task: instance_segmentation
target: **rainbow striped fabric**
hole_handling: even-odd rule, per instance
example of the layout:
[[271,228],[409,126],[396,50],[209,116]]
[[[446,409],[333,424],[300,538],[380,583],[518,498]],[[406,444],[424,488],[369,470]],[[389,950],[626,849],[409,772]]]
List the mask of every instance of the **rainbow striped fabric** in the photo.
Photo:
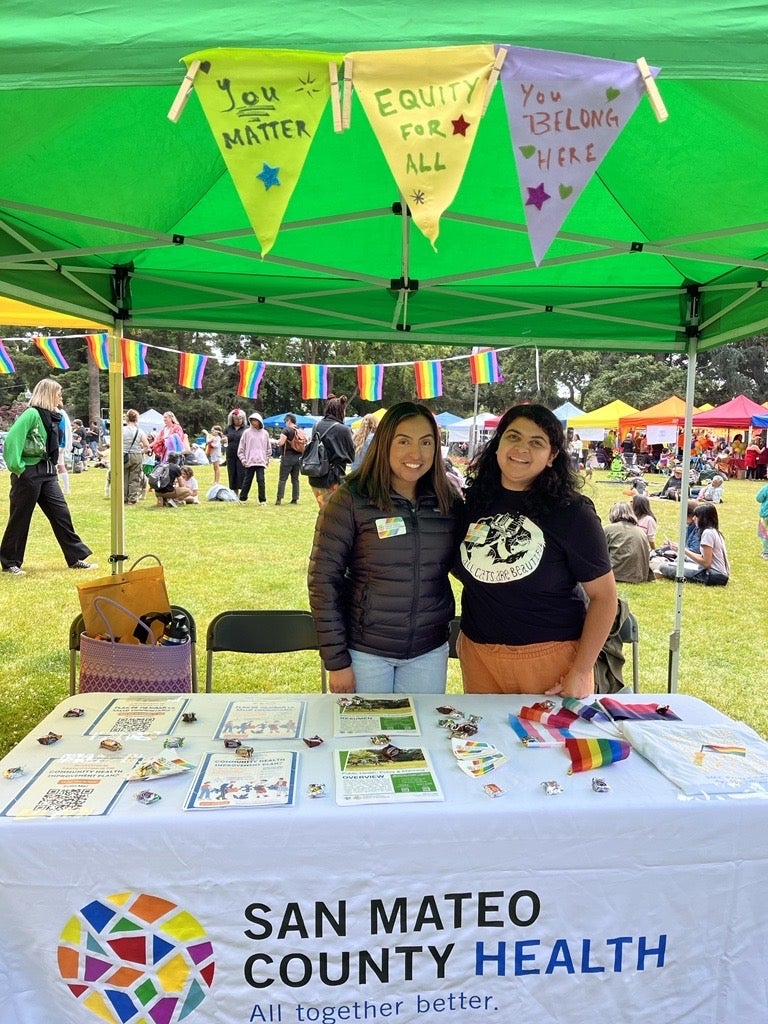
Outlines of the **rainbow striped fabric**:
[[69,365],[61,352],[56,338],[52,337],[35,336],[33,340],[35,345],[47,362],[52,368],[64,370],[69,369]]
[[239,378],[237,396],[253,399],[257,398],[260,385],[264,374],[265,366],[264,361],[256,361],[243,359],[239,361]]
[[320,364],[301,364],[302,398],[306,400],[315,398],[324,399],[328,396],[328,366]]
[[469,364],[472,384],[476,385],[499,382],[503,379],[499,369],[497,351],[488,351],[475,353],[470,357]]
[[191,389],[201,389],[208,356],[182,352],[180,355],[179,376],[178,381],[179,385]]
[[548,723],[536,722],[509,714],[508,720],[512,729],[525,745],[537,745],[541,744],[564,743],[566,738],[572,737],[572,732],[566,727],[557,727]]
[[630,752],[630,745],[627,741],[615,739],[591,738],[566,738],[565,743],[566,751],[570,757],[571,763],[569,774],[588,771],[626,759]]
[[86,334],[86,341],[89,352],[92,358],[100,371],[104,371],[108,370],[109,358],[108,333],[104,332],[102,333]]
[[555,710],[540,703],[529,706],[523,706],[519,713],[519,719],[538,722],[544,725],[559,728],[567,728],[577,721],[579,716],[571,710],[562,708]]
[[0,374],[15,373],[15,367],[9,355],[1,341],[0,344]]
[[442,367],[439,359],[429,361],[418,361],[414,363],[415,382],[417,397],[421,400],[439,397],[443,395],[442,378]]
[[370,401],[381,401],[383,393],[384,373],[384,367],[380,365],[358,365],[357,370],[357,382],[361,400]]
[[125,338],[124,338],[121,341],[123,368],[123,374],[125,378],[133,377],[143,375],[147,375],[149,371],[146,357],[148,345]]

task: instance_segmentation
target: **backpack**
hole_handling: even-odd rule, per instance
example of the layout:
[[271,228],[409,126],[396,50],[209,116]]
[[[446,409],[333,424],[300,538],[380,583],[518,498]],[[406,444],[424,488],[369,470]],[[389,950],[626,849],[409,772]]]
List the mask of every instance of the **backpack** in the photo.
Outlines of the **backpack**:
[[293,437],[289,440],[287,440],[287,446],[292,450],[300,454],[303,454],[307,445],[307,440],[306,436],[301,428],[295,426]]
[[306,476],[319,478],[327,476],[330,471],[330,459],[322,438],[332,429],[331,425],[321,437],[318,431],[313,432],[311,439],[306,446],[302,456],[300,467],[300,473]]
[[171,477],[169,464],[165,463],[158,463],[148,477],[148,483],[150,488],[155,491],[164,492],[171,489]]

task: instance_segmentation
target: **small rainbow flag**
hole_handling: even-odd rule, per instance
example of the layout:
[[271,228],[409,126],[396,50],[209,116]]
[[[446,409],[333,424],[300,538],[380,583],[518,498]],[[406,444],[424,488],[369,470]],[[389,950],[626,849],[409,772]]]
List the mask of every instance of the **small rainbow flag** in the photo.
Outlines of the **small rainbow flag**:
[[491,350],[471,354],[469,362],[471,379],[473,385],[496,383],[503,379],[499,369],[497,352]]
[[442,369],[440,360],[418,361],[414,363],[414,367],[417,397],[422,400],[442,396]]
[[628,720],[648,721],[671,720],[680,721],[679,717],[666,705],[660,705],[656,702],[648,703],[637,703],[620,701],[610,697],[604,696],[599,698],[599,704],[613,720],[618,721]]
[[370,401],[381,401],[383,393],[384,371],[384,367],[380,365],[366,364],[368,365],[358,365],[357,370],[357,382],[361,400]]
[[14,373],[15,369],[14,365],[9,355],[1,341],[0,344],[0,374]]
[[148,345],[124,338],[121,339],[123,370],[123,374],[125,378],[133,377],[143,375],[147,375],[149,371],[146,359]]
[[569,774],[592,770],[627,758],[630,753],[630,744],[623,740],[596,738],[566,738],[565,743],[565,748],[571,759]]
[[315,398],[324,399],[328,396],[328,367],[321,364],[301,364],[302,398],[306,400]]
[[263,361],[256,361],[243,359],[239,361],[239,380],[237,392],[237,396],[253,399],[257,399],[259,389],[264,373],[265,365]]
[[104,333],[86,334],[86,342],[91,356],[100,371],[108,370],[109,358],[108,335],[105,331]]
[[519,719],[532,721],[556,728],[569,728],[579,717],[573,711],[562,708],[555,710],[540,703],[529,706],[523,706],[520,710]]
[[69,365],[61,352],[56,338],[52,337],[35,336],[33,340],[35,345],[48,363],[52,368],[64,370],[69,369]]
[[180,361],[178,382],[180,386],[192,389],[201,389],[208,356],[182,352],[180,355]]

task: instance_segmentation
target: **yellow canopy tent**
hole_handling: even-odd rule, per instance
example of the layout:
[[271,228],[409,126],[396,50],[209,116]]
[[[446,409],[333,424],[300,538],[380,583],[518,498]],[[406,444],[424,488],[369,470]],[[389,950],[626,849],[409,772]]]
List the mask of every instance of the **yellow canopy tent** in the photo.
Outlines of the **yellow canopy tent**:
[[0,324],[6,325],[28,327],[69,328],[76,328],[83,327],[104,329],[112,324],[104,322],[98,323],[93,319],[57,312],[9,298],[0,297]]
[[635,408],[620,400],[615,400],[604,406],[583,415],[569,419],[568,426],[573,428],[574,432],[580,434],[585,430],[603,429],[608,430],[617,430],[621,417],[632,415],[637,412]]

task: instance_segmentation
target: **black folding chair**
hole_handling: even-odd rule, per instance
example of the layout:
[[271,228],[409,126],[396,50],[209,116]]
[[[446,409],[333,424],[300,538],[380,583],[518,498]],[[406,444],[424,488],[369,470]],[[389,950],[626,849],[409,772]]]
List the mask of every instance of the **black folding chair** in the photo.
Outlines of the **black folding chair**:
[[[218,652],[226,652],[252,654],[267,654],[286,653],[304,650],[320,650],[312,616],[308,611],[292,610],[231,610],[219,613],[209,624],[206,637],[206,692],[211,692],[213,677],[213,655]],[[327,677],[325,668],[321,661],[321,692],[327,692]]]

